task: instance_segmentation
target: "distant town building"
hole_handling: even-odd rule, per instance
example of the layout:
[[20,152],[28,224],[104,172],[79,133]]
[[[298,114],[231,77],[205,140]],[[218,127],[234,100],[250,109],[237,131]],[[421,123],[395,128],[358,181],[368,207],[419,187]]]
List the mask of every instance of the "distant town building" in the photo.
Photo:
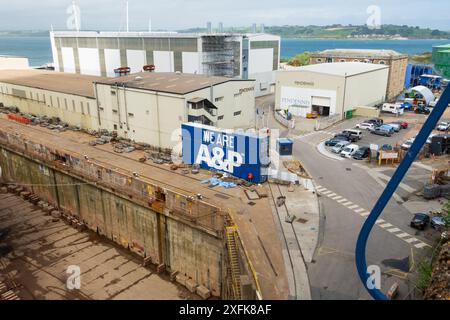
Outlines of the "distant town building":
[[231,129],[246,129],[253,128],[255,124],[255,112],[254,81],[200,75],[169,73],[154,73],[144,72],[127,76],[112,78],[36,70],[15,70],[13,71],[0,71],[0,102],[7,106],[17,107],[21,112],[40,116],[57,117],[70,125],[93,130],[105,129],[111,132],[116,131],[119,136],[165,149],[169,149],[174,146],[173,135],[175,129],[180,129],[182,123],[191,122]]
[[436,69],[441,73],[443,77],[450,79],[450,44],[446,45],[436,46],[433,47],[433,52],[432,59]]
[[340,119],[349,118],[358,107],[371,107],[385,102],[389,70],[389,66],[354,62],[345,62],[341,63],[318,64],[301,67],[294,71],[277,71],[275,107],[278,110],[285,110],[298,117],[306,117],[308,113],[315,112],[324,117],[334,116]]
[[28,69],[29,67],[29,62],[28,58],[21,57],[15,56],[4,55],[0,55],[0,70],[17,69]]
[[310,60],[311,64],[329,63],[338,62],[360,62],[384,65],[389,66],[389,73],[388,84],[386,94],[388,100],[393,100],[404,90],[405,76],[408,63],[408,56],[392,50],[374,50],[352,49],[334,49],[330,50],[327,50],[311,55]]
[[198,34],[131,32],[124,33],[112,32],[51,32],[51,40],[55,70],[63,72],[112,77],[116,76],[114,70],[121,67],[129,67],[132,73],[141,72],[146,65],[155,65],[155,72],[178,72],[211,76],[221,76],[244,79],[256,79],[255,90],[255,96],[269,94],[274,87],[275,73],[279,68],[280,56],[280,37],[266,34]]

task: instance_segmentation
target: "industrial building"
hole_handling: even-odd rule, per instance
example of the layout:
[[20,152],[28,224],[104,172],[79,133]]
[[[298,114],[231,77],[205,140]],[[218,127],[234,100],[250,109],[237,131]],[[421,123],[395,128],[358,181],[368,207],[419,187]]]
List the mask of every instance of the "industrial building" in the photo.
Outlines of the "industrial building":
[[356,108],[362,106],[371,107],[383,103],[386,98],[386,88],[388,84],[389,66],[354,62],[343,62],[339,63],[318,64],[301,67],[295,71],[281,71],[277,72],[275,106],[277,110],[288,110],[293,116],[304,117],[314,111],[323,116],[336,116],[343,119],[350,115]]
[[15,56],[5,55],[0,55],[0,70],[4,70],[15,69],[15,70],[22,69],[28,69],[29,67],[29,62],[28,58]]
[[173,139],[174,130],[181,128],[181,123],[192,122],[227,128],[253,128],[255,123],[254,81],[199,75],[171,73],[152,73],[148,72],[113,78],[35,70],[0,71],[0,102],[9,107],[17,107],[21,112],[43,116],[56,117],[70,125],[86,129],[116,131],[120,137],[128,138],[137,142],[147,143],[155,147],[169,149],[177,143]]
[[436,69],[441,73],[443,77],[450,78],[450,44],[446,45],[436,46],[433,47],[432,59]]
[[379,50],[347,49],[334,49],[330,50],[327,50],[311,55],[310,62],[312,64],[343,62],[362,62],[389,66],[389,71],[388,84],[386,94],[387,100],[393,100],[400,94],[401,94],[404,88],[405,76],[408,63],[408,56],[392,50]]
[[56,71],[100,76],[115,77],[115,69],[127,67],[131,68],[131,74],[143,71],[144,66],[154,66],[156,72],[178,72],[211,76],[222,76],[236,78],[256,80],[255,91],[256,96],[269,94],[273,88],[275,77],[275,71],[279,69],[280,53],[280,37],[266,34],[191,34],[144,32],[51,32],[51,42],[54,62]]

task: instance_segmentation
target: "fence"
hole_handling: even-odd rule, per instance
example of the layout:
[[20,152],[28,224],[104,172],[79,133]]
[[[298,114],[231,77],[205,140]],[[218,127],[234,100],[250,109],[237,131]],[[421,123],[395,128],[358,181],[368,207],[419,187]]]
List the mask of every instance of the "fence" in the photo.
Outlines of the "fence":
[[316,131],[323,130],[329,127],[342,120],[342,118],[341,114],[335,114],[328,117],[318,118],[316,121],[316,128],[315,126]]
[[295,127],[295,121],[294,119],[290,120],[286,119],[280,112],[281,111],[275,111],[275,119],[282,125],[290,129],[294,129]]

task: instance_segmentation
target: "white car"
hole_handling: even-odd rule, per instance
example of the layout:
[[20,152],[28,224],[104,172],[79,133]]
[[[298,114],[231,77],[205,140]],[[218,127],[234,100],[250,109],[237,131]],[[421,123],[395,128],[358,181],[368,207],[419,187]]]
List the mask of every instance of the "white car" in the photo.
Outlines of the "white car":
[[450,123],[448,122],[442,122],[437,126],[437,130],[440,131],[448,131],[450,128]]
[[350,158],[358,151],[359,147],[360,146],[352,144],[347,146],[340,152],[340,155],[341,157]]
[[348,141],[342,141],[338,143],[333,147],[331,149],[332,152],[338,154],[348,145],[351,143]]
[[404,150],[409,150],[415,140],[415,138],[412,138],[406,141],[406,142],[402,144],[401,148]]
[[362,122],[364,123],[357,124],[356,127],[357,128],[359,129],[372,130],[376,127],[375,126],[373,123]]

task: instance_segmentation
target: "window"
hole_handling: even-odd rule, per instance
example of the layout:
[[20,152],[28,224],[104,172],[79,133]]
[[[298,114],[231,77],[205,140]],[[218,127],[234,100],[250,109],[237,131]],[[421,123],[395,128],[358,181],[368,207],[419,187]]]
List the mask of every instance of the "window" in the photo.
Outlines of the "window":
[[345,60],[343,59],[341,59],[340,62],[345,62]]
[[[100,112],[101,111],[104,111],[104,108],[103,107],[99,107]],[[117,110],[113,110],[114,113],[117,113]]]
[[224,100],[224,96],[219,97],[215,98],[215,102],[219,102]]
[[87,104],[87,114],[90,115],[90,105],[88,101]]
[[218,120],[223,120],[224,119],[224,115],[222,115],[218,117]]
[[75,102],[76,101],[72,100],[72,104],[73,112],[76,112],[76,109]]
[[111,95],[115,96],[116,95],[116,91],[111,91]]
[[51,95],[50,98],[50,106],[53,107],[53,99]]
[[386,64],[385,61],[383,61],[383,60],[379,62],[379,64],[384,65]]
[[84,106],[83,102],[80,102],[81,109],[81,113],[84,115],[85,114],[84,110]]
[[114,130],[117,130],[117,125],[115,123],[113,126]]
[[317,58],[316,61],[318,62],[322,62],[322,59],[321,58]]
[[239,112],[234,112],[234,116],[238,116],[241,115],[241,111],[237,111]]
[[68,110],[68,106],[67,99],[64,99],[65,107],[66,110]]
[[132,113],[128,113],[129,118],[130,117],[134,117],[134,114]]
[[[112,112],[113,110],[113,114],[117,114],[118,112],[118,110],[113,109]],[[105,109],[101,108],[99,109],[103,111]]]
[[57,103],[59,109],[60,107],[60,100],[58,96],[57,98]]

